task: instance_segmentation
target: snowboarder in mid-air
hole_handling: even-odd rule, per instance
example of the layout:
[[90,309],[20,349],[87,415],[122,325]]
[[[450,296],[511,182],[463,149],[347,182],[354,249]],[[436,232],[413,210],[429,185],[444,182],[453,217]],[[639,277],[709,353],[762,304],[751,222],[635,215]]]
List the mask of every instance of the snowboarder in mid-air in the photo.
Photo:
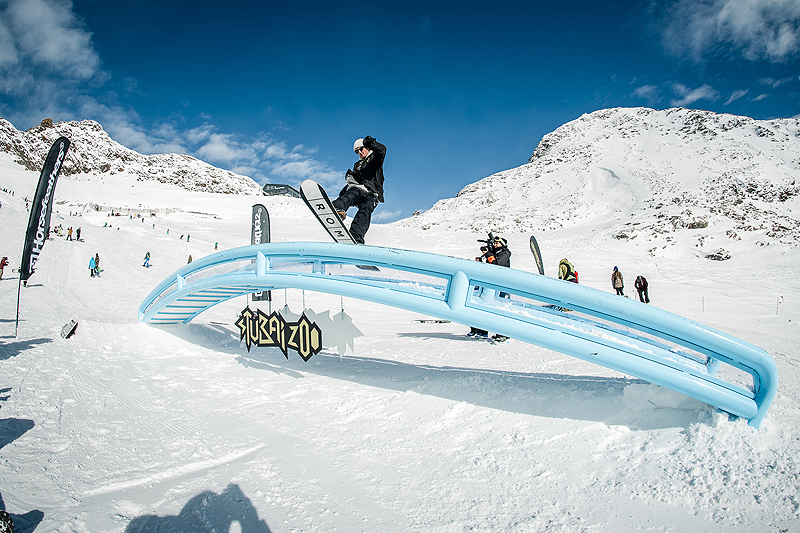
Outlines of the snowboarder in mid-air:
[[384,179],[383,165],[387,148],[372,137],[368,136],[362,139],[357,139],[354,144],[354,151],[359,157],[352,170],[348,170],[346,174],[346,184],[332,204],[344,221],[347,209],[354,206],[358,210],[351,223],[349,230],[354,240],[360,244],[364,244],[364,237],[370,225],[372,213],[380,201],[384,203],[383,188]]

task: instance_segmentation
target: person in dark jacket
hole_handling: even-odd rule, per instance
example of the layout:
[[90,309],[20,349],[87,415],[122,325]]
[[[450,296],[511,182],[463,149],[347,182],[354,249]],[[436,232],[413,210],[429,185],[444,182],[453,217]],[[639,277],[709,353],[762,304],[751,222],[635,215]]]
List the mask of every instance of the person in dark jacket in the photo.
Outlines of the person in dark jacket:
[[332,203],[341,218],[345,218],[347,209],[356,206],[358,210],[350,226],[350,232],[357,243],[363,244],[365,235],[370,226],[372,213],[379,203],[384,201],[383,190],[384,177],[383,165],[387,148],[372,137],[368,136],[362,139],[357,139],[354,144],[354,152],[359,155],[359,160],[354,165],[352,170],[348,170],[346,174],[346,185],[340,192],[338,197]]
[[649,304],[650,302],[648,292],[648,283],[645,277],[640,275],[636,277],[635,283],[635,287],[638,293],[639,299],[641,302]]
[[[504,238],[494,235],[491,246],[481,247],[483,254],[475,260],[510,268],[510,260],[511,252],[507,246],[507,242]],[[471,337],[482,338],[488,338],[488,331],[479,328],[471,327],[470,331],[467,335]],[[496,333],[492,338],[496,342],[504,342],[508,340],[508,337]],[[509,294],[500,291],[499,298],[510,298]]]

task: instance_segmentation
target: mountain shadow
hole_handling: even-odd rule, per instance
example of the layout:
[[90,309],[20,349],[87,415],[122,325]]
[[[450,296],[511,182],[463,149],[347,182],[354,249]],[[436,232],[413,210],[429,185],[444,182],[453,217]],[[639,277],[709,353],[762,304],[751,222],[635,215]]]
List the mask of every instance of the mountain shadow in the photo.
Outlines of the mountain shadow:
[[150,515],[134,518],[126,528],[125,533],[181,533],[214,531],[227,533],[234,522],[238,522],[241,533],[272,533],[265,521],[258,518],[257,510],[237,485],[231,484],[220,495],[209,491],[198,494],[188,502],[177,516],[163,516]]

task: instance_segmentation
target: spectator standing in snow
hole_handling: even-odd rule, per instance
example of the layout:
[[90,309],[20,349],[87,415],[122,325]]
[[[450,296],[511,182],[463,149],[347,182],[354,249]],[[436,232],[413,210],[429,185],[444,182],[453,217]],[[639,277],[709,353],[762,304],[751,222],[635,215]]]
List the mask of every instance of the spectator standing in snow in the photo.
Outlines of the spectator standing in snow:
[[92,257],[90,259],[89,265],[90,275],[91,277],[95,277],[96,266],[95,259],[96,258]]
[[81,227],[78,227],[76,231],[76,240],[80,241],[81,233]]
[[145,257],[144,258],[144,262],[143,267],[149,267],[150,253],[151,252],[147,252]]
[[[503,238],[499,236],[494,236],[491,240],[486,242],[486,246],[481,247],[483,255],[475,259],[479,261],[510,268],[510,259],[511,253],[507,246],[507,241]],[[470,331],[467,335],[471,337],[482,338],[488,338],[488,331],[479,328],[471,327]],[[495,334],[492,339],[498,342],[506,341],[509,338],[499,334]],[[506,293],[500,291],[499,298],[507,298],[510,296]]]
[[73,228],[69,226],[66,240],[72,240]]
[[348,208],[355,206],[358,210],[350,226],[350,232],[357,243],[364,244],[364,237],[370,225],[372,213],[379,203],[384,201],[383,190],[384,177],[383,165],[387,148],[372,137],[368,136],[362,139],[357,139],[354,144],[354,151],[359,157],[352,170],[348,170],[345,177],[346,185],[339,193],[338,197],[332,203],[341,218],[344,219]]
[[624,288],[623,277],[617,266],[614,266],[611,278],[612,286],[616,291],[616,295],[624,296],[623,290]]
[[99,253],[96,253],[95,258],[95,272],[98,277],[99,277],[101,270],[99,265],[100,263]]
[[9,264],[8,257],[4,256],[0,261],[0,280],[2,279],[4,268]]
[[558,279],[569,281],[574,283],[578,283],[578,274],[573,265],[564,257],[559,263],[559,272]]
[[639,299],[642,302],[648,304],[650,303],[648,292],[648,283],[645,277],[640,275],[636,277],[635,283],[635,287],[638,293]]
[[189,255],[187,264],[193,263],[192,262],[192,255]]

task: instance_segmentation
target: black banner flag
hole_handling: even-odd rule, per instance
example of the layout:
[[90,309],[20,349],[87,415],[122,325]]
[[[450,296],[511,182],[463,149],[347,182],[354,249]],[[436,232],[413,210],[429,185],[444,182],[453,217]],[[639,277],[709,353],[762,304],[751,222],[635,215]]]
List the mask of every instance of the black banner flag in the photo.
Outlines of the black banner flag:
[[[268,211],[262,204],[256,204],[252,206],[251,244],[252,245],[266,243],[270,243],[270,223]],[[271,301],[271,291],[257,292],[252,294],[252,301]]]
[[70,142],[67,138],[61,137],[54,142],[46,158],[39,180],[35,196],[31,207],[31,211],[25,239],[20,272],[20,280],[25,281],[33,274],[35,264],[38,259],[48,234],[55,188],[58,175],[65,159]]

